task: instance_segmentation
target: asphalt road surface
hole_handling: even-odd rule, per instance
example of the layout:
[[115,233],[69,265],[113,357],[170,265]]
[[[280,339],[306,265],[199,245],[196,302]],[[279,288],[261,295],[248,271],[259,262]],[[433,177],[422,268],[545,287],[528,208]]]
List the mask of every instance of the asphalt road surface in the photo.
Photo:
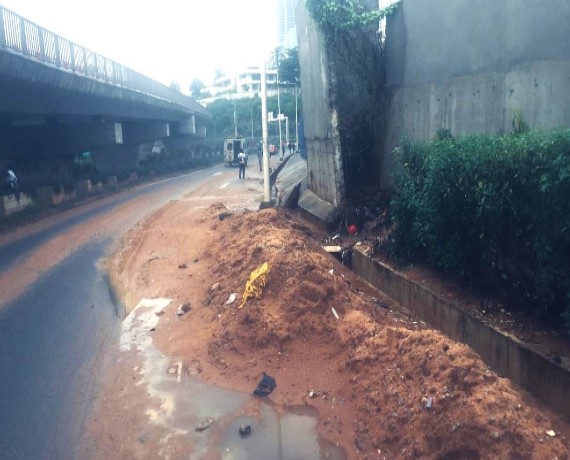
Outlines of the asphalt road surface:
[[189,192],[201,189],[205,198],[215,199],[216,193],[225,193],[238,186],[237,169],[212,168],[138,187],[86,203],[73,209],[24,227],[7,235],[0,235],[0,459],[73,459],[82,457],[80,446],[84,439],[84,424],[94,398],[105,357],[115,349],[121,319],[112,297],[106,275],[101,263],[125,233],[144,217],[173,199],[177,199]]

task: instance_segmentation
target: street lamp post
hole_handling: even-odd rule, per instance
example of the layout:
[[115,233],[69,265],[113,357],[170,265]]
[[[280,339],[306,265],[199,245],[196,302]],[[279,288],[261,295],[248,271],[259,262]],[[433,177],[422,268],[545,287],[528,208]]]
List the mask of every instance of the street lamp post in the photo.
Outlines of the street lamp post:
[[283,160],[282,145],[282,139],[281,118],[280,96],[279,70],[277,68],[277,90],[278,112],[278,119],[279,141],[279,146],[278,146],[280,154],[281,160]]
[[298,84],[298,80],[295,76],[295,127],[296,151],[298,150],[299,140],[299,133],[298,114],[298,89],[297,82]]

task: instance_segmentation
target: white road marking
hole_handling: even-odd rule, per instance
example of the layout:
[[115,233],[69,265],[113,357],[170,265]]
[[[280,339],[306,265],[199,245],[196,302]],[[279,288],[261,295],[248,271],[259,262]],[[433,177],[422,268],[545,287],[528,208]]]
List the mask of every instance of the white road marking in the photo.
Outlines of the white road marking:
[[222,172],[218,172],[214,173],[212,177],[214,177],[222,174]]
[[229,184],[230,183],[226,183],[224,184],[218,188],[222,189],[225,189]]

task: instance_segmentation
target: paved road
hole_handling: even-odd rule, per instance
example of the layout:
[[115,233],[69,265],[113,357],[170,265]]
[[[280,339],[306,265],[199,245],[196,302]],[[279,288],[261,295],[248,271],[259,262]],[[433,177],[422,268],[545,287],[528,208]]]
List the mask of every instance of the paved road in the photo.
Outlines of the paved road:
[[99,262],[124,233],[144,217],[169,201],[201,187],[208,191],[207,183],[219,190],[232,187],[237,180],[237,172],[220,166],[122,192],[90,203],[21,230],[19,234],[0,237],[0,285],[18,288],[0,290],[0,459],[69,459],[82,457],[76,450],[82,439],[84,424],[96,391],[103,358],[114,349],[120,320],[111,296],[108,282]]

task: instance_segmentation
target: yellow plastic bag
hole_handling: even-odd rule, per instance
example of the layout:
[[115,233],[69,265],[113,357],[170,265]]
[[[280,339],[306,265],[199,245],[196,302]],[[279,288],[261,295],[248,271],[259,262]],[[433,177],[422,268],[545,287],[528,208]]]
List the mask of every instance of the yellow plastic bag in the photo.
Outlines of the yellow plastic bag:
[[241,303],[239,307],[241,309],[245,304],[249,298],[253,297],[260,298],[262,294],[262,290],[264,286],[268,283],[269,279],[269,275],[270,269],[268,263],[266,262],[252,272],[249,279],[246,284]]

